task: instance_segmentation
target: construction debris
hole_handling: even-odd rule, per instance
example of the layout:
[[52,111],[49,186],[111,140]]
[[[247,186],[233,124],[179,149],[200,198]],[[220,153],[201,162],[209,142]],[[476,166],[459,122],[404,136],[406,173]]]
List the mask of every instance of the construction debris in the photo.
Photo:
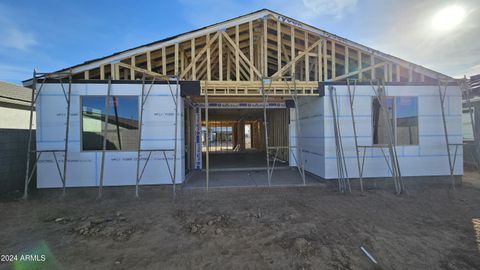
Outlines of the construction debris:
[[372,255],[362,246],[360,248],[365,255],[375,264],[379,264],[378,263]]
[[49,218],[44,221],[47,222],[53,222],[60,225],[69,225],[70,227],[67,231],[71,232],[78,236],[85,237],[107,237],[112,238],[117,241],[127,241],[138,230],[137,226],[129,223],[126,217],[123,216],[121,212],[116,212],[115,215],[103,217],[101,216],[85,216],[76,218],[72,217],[65,217]]

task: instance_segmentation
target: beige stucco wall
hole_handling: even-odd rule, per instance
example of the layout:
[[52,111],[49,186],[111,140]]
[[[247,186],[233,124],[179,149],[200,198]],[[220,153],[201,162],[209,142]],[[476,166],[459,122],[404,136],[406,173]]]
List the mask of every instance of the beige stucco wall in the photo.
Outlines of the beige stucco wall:
[[[0,129],[29,129],[30,111],[3,107],[0,106]],[[34,114],[33,123],[32,127],[35,128],[35,112]]]

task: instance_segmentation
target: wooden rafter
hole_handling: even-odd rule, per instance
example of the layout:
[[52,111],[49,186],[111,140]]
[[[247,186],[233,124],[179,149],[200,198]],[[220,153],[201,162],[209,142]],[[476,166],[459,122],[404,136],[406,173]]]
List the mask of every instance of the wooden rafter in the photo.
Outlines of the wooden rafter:
[[314,43],[304,51],[300,53],[294,58],[279,70],[271,76],[273,77],[271,78],[278,78],[282,76],[285,71],[291,67],[292,67],[292,72],[294,72],[294,70],[293,68],[297,62],[297,61],[303,57],[309,52],[319,45],[322,41],[321,39]]
[[[189,64],[182,73],[181,72],[180,78],[184,78],[184,77],[188,71],[192,68],[193,63],[199,60],[200,57],[210,49],[210,47],[214,41],[218,38],[219,34],[219,32],[218,32],[214,34],[214,35],[207,43],[199,52],[193,59],[192,63]],[[208,35],[207,38],[209,37]],[[209,59],[208,57],[206,58]],[[206,60],[208,61],[210,60]]]
[[[339,81],[354,78],[361,80],[379,79],[400,82],[432,81],[446,76],[416,65],[371,49],[292,20],[271,11],[262,11],[256,13],[173,38],[169,40],[143,48],[136,49],[110,57],[105,60],[93,61],[73,69],[81,78],[90,79],[139,79],[139,74],[145,71],[166,75],[178,75],[185,80],[199,80],[213,82],[232,82],[243,85],[245,81],[255,85],[264,77],[270,77],[279,82],[283,76],[295,74],[296,80],[300,82]],[[220,93],[220,85],[232,88],[231,84],[213,84],[216,92]]]

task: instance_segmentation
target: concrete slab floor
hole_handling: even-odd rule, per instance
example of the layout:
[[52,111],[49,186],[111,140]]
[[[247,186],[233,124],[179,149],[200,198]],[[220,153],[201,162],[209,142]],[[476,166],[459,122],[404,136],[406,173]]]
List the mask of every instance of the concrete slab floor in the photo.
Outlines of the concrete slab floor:
[[[209,188],[228,187],[254,187],[258,186],[261,187],[268,186],[267,174],[266,170],[242,170],[240,171],[211,171],[209,178]],[[271,182],[271,186],[299,186],[303,185],[303,181],[296,167],[282,167],[274,170]],[[204,171],[200,172],[199,171],[193,173],[183,185],[183,188],[189,189],[190,188],[205,188],[206,182],[206,174]],[[305,179],[305,185],[324,185],[319,178],[311,175],[307,173]]]
[[[219,169],[248,168],[266,168],[266,159],[265,152],[232,152],[230,153],[209,153],[209,165],[211,170]],[[284,166],[288,166],[288,163],[277,160],[275,166],[278,167]],[[205,153],[203,153],[203,168],[205,168]],[[270,161],[273,162],[273,160]]]

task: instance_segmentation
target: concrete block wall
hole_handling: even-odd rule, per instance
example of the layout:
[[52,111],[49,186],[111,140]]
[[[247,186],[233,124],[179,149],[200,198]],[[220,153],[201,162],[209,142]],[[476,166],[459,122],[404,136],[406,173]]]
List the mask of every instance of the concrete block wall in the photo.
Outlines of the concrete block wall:
[[[26,165],[26,157],[28,137],[28,129],[0,129],[0,193],[4,193],[23,189],[24,185]],[[34,150],[35,142],[35,131],[33,131],[32,145]],[[35,186],[35,176],[31,183],[31,187]]]

